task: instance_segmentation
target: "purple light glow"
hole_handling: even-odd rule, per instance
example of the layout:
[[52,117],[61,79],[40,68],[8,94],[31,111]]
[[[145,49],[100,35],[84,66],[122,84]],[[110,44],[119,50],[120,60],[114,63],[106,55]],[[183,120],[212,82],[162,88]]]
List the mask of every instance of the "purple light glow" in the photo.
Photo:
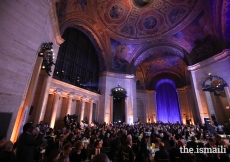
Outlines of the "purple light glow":
[[179,107],[178,96],[176,88],[174,82],[168,79],[163,79],[159,81],[158,81],[155,87],[156,87],[156,93],[157,111],[157,121],[165,122],[165,123],[169,122],[171,123],[175,123],[177,122],[182,123],[180,110]]

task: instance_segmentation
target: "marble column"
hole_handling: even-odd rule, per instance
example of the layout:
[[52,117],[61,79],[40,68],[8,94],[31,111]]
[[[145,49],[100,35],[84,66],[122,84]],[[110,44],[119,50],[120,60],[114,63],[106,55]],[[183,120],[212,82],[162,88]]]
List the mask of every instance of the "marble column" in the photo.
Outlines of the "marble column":
[[83,97],[81,100],[81,111],[80,122],[84,119],[85,107],[85,99]]
[[35,120],[34,118],[34,123],[39,123],[39,122],[44,120],[45,113],[46,109],[46,106],[49,94],[49,89],[52,78],[53,77],[51,77],[47,75],[48,76],[45,76],[42,86],[40,95],[37,107],[38,107],[36,111]]
[[69,113],[71,113],[72,103],[72,101],[74,93],[72,92],[71,91],[68,95],[67,108],[66,115],[69,115],[67,114],[71,115],[73,115]]
[[53,111],[51,116],[50,125],[51,128],[54,128],[55,122],[56,120],[57,110],[59,102],[59,98],[61,94],[62,90],[60,89],[58,89],[54,91],[54,96],[53,107],[52,111]]
[[112,96],[110,96],[110,102],[111,100],[110,104],[111,102],[110,107],[110,118],[109,123],[112,123],[113,121],[113,103],[114,97]]
[[94,112],[96,113],[94,115],[95,119],[93,120],[98,121],[98,116],[99,112],[98,107],[99,104],[98,101],[95,101],[94,103],[95,105],[94,110],[95,108]]
[[43,59],[40,57],[38,57],[34,67],[33,73],[31,78],[29,86],[27,92],[23,107],[20,106],[15,123],[10,140],[13,142],[16,142],[19,134],[20,134],[25,123],[28,117],[28,109],[30,109],[32,104],[36,89],[36,87],[38,80],[41,68],[41,66]]
[[230,106],[230,94],[229,87],[225,86],[227,87],[224,87],[224,89],[228,102],[229,105],[227,106]]
[[127,125],[129,121],[128,120],[128,102],[126,97],[125,100],[125,122]]
[[93,104],[94,100],[90,100],[90,107],[89,111],[90,109],[89,114],[89,124],[93,123],[92,122],[92,116],[93,108]]
[[205,93],[206,100],[209,112],[209,113],[210,118],[212,113],[213,114],[216,116],[216,115],[213,103],[211,95],[211,92],[207,91],[204,91]]

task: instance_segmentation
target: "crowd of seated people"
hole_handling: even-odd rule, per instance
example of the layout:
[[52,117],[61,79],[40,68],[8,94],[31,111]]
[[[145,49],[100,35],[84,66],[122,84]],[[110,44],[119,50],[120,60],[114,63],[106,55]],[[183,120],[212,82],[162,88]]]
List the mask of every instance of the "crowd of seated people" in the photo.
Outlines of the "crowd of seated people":
[[[160,122],[154,123],[137,123],[133,124],[115,123],[108,124],[104,123],[100,124],[82,125],[74,119],[69,122],[67,122],[63,128],[54,129],[49,127],[48,124],[41,122],[35,126],[31,123],[26,123],[23,128],[23,132],[14,144],[10,141],[6,140],[4,136],[0,138],[0,162],[64,162],[99,161],[96,159],[104,159],[100,162],[106,161],[119,162],[148,162],[153,161],[157,162],[163,159],[173,162],[179,161],[204,162],[228,162],[230,150],[228,141],[220,136],[217,131],[213,134],[210,134],[208,130],[206,130],[204,126],[196,125],[185,125],[177,123],[164,123]],[[205,153],[182,152],[180,148],[191,148],[195,150],[198,148],[216,148],[220,146],[226,147],[226,151],[221,153]],[[154,151],[153,146],[157,148]]]

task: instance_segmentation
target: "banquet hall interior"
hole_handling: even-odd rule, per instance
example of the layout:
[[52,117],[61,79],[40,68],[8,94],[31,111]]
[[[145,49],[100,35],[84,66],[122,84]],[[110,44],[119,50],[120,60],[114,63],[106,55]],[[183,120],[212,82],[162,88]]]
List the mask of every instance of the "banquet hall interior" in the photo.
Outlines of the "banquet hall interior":
[[27,122],[32,122],[36,124],[42,121],[46,122],[52,128],[59,128],[65,126],[64,119],[68,114],[76,116],[78,122],[86,120],[90,123],[109,123],[118,122],[130,124],[137,122],[150,123],[161,122],[165,123],[202,124],[228,124],[230,120],[230,92],[229,88],[230,80],[230,0],[91,0],[1,0],[0,5],[1,32],[0,43],[1,65],[0,94],[0,129],[2,135],[15,142],[22,131],[22,126]]

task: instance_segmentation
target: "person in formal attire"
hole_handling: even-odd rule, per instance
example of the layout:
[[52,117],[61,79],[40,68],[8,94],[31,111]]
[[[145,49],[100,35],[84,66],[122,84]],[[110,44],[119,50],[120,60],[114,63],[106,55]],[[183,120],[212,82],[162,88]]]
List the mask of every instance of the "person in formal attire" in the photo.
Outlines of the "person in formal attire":
[[175,162],[176,158],[176,157],[180,157],[181,159],[181,161],[186,161],[186,157],[185,154],[182,154],[179,149],[180,148],[175,147],[176,145],[175,141],[173,140],[169,140],[169,144],[171,148],[169,151],[170,160],[171,162]]
[[69,157],[67,156],[61,156],[58,160],[58,162],[70,162]]
[[69,158],[69,156],[72,150],[72,144],[70,143],[66,143],[63,147],[63,149],[60,155],[60,157],[64,156]]
[[60,152],[62,150],[65,143],[64,140],[64,135],[62,134],[60,134],[57,141],[56,141],[54,145],[55,149],[59,150]]
[[6,136],[0,136],[0,151],[1,151],[3,146],[6,141]]
[[132,139],[130,139],[128,138],[126,142],[128,144],[123,148],[123,152],[129,155],[129,162],[133,162],[134,160],[134,153],[132,149]]
[[15,160],[15,154],[13,150],[13,143],[10,141],[6,141],[2,147],[2,151],[0,153],[0,162],[14,162]]
[[[196,157],[197,160],[201,159],[202,162],[206,162],[207,160],[206,154],[203,152],[198,152],[200,153],[195,153]],[[202,141],[198,141],[200,142],[197,142],[197,147],[199,148],[203,148],[204,150],[205,145]]]
[[155,153],[154,160],[157,162],[158,162],[159,159],[170,159],[169,154],[167,150],[165,150],[164,145],[163,141],[162,143],[161,141],[159,144],[159,151],[156,151]]
[[74,148],[70,155],[70,161],[73,162],[80,162],[85,160],[86,158],[86,152],[83,146],[82,142],[79,141],[74,143]]
[[97,154],[99,155],[95,155],[92,159],[91,162],[110,162],[110,161],[107,155],[105,154]]
[[[196,142],[195,136],[192,136],[190,139],[192,140],[188,142],[187,143],[186,147],[189,149],[196,150],[198,145]],[[188,159],[188,161],[195,161],[196,157],[197,156],[193,153],[188,153],[187,157]]]
[[144,135],[141,140],[140,145],[141,154],[142,152],[144,154],[146,159],[150,158],[149,157],[150,152],[147,148],[147,143],[150,142],[150,138],[149,134],[144,134]]
[[103,153],[104,154],[106,154],[106,151],[102,148],[102,144],[101,140],[96,140],[94,144],[95,148],[93,149],[91,149],[90,156],[91,158],[93,154],[93,156]]
[[57,150],[55,147],[54,139],[50,136],[45,137],[46,139],[45,155],[47,158],[51,152],[51,151],[56,150]]
[[46,162],[58,162],[58,160],[60,157],[60,152],[58,150],[55,150],[51,151]]
[[225,148],[226,152],[220,153],[219,156],[222,162],[230,162],[230,156],[229,158],[230,150],[230,146],[228,142],[224,139],[223,138],[220,142],[220,145],[218,146],[223,146],[221,147]]
[[111,155],[110,159],[113,161],[115,156],[115,158],[116,158],[120,157],[122,149],[120,137],[114,134],[110,137],[112,137],[111,140],[110,157]]
[[70,115],[68,114],[64,117],[64,122],[66,127],[67,125],[67,121],[70,120]]
[[[207,156],[207,161],[210,162],[221,162],[220,157],[219,159],[219,154],[217,153],[208,153]],[[205,147],[208,148],[213,149],[211,148],[216,148],[217,147],[216,144],[216,140],[213,138],[209,138],[208,143],[205,144]]]
[[16,161],[17,162],[33,162],[34,160],[34,148],[38,146],[42,141],[44,135],[39,133],[34,136],[33,134],[32,134],[34,130],[34,127],[32,123],[26,123],[23,127],[23,132],[19,137],[19,138],[17,142]]
[[186,147],[189,148],[193,148],[191,149],[196,150],[197,146],[196,140],[194,136],[193,135],[190,139],[192,140],[190,141],[188,141]]

